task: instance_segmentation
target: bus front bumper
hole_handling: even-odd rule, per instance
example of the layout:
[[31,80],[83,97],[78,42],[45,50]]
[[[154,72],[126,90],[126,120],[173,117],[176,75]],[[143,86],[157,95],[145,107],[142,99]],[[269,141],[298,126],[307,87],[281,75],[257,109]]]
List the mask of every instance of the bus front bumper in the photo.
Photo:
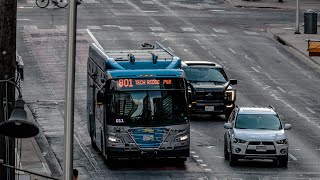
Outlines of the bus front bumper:
[[129,150],[129,149],[118,148],[114,148],[108,147],[107,150],[107,156],[113,158],[161,158],[185,158],[189,157],[189,152],[190,154],[189,147],[179,147],[179,149],[133,149]]

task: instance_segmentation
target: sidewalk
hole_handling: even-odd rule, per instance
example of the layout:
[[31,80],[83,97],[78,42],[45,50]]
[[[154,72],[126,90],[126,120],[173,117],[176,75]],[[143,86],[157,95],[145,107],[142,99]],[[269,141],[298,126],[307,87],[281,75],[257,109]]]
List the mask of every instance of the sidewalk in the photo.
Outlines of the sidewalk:
[[[282,4],[277,1],[279,0],[224,0],[226,1],[230,4],[235,7],[257,8],[266,8],[285,9],[296,9],[296,0],[283,0]],[[305,11],[309,9],[312,9],[319,12],[320,10],[320,1],[318,0],[300,0],[300,7],[301,11]]]
[[[24,139],[18,139],[18,142],[19,146],[17,150],[17,161],[16,168],[17,168],[29,171],[48,176],[51,176],[51,172],[38,145],[38,144],[35,139],[36,138],[28,138]],[[16,179],[23,180],[47,180],[47,178],[44,178],[39,176],[26,173],[20,171],[16,171]],[[34,119],[30,110],[27,105],[26,107],[25,105],[25,109],[27,113],[28,119],[29,120],[34,121]],[[20,155],[21,152],[21,157]]]
[[316,64],[320,66],[320,57],[313,56],[311,57],[309,56],[309,52],[307,51],[308,47],[308,42],[305,40],[309,39],[313,39],[320,40],[320,28],[318,25],[318,33],[316,34],[304,34],[304,28],[302,25],[300,28],[300,33],[302,34],[295,34],[295,27],[288,25],[287,26],[283,25],[273,25],[273,27],[269,28],[269,32],[273,34],[274,38],[286,45],[291,47],[306,57],[311,61]]

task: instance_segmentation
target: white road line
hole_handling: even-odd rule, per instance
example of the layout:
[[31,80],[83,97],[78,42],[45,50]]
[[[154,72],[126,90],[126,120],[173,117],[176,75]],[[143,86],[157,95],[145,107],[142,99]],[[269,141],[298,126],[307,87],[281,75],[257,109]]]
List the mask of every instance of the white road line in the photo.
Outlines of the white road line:
[[244,31],[244,33],[248,35],[253,35],[255,36],[260,35],[256,32],[248,31]]
[[98,41],[94,36],[90,30],[88,29],[86,29],[87,32],[94,42],[99,48],[103,49],[99,42]]
[[119,26],[120,31],[121,30],[132,31],[133,29],[129,26]]
[[16,8],[23,9],[25,8],[26,9],[32,9],[34,7],[26,6],[20,6]]
[[207,167],[207,164],[199,164],[203,167]]
[[141,1],[141,3],[147,5],[151,5],[155,3],[152,1]]
[[167,48],[172,52],[176,52],[170,47]]
[[203,160],[199,159],[198,158],[197,162],[203,162]]
[[196,133],[200,135],[201,136],[203,136],[203,134],[193,129],[191,129],[191,131]]
[[256,67],[251,67],[255,72],[259,73],[260,71],[255,68]]
[[87,26],[87,29],[101,29],[101,27],[97,26]]
[[112,27],[119,28],[119,25],[101,25],[104,27]]
[[17,19],[17,21],[29,21],[31,19]]
[[196,158],[200,158],[199,157],[198,155],[192,155],[192,157]]
[[223,29],[220,29],[212,28],[215,32],[220,33],[227,33],[227,31]]
[[161,27],[148,27],[153,31],[163,31],[161,32],[166,31]]
[[216,37],[218,37],[216,34],[212,33],[209,35]]
[[199,45],[203,44],[197,39],[194,39],[194,41],[196,41]]
[[316,112],[315,112],[309,108],[307,106],[306,109],[310,112],[314,114],[316,114]]
[[188,32],[196,32],[196,30],[192,27],[179,27],[183,30],[181,31]]
[[[195,151],[190,151],[191,154],[195,154]],[[191,149],[191,148],[190,147],[190,149]]]
[[289,149],[289,151],[300,151],[302,149]]
[[203,169],[206,171],[213,171],[210,169]]
[[228,48],[230,52],[231,51],[233,54],[237,54],[236,53],[232,48]]
[[292,160],[297,161],[298,159],[290,153],[288,153],[289,156]]
[[247,55],[245,55],[245,58],[252,62],[254,62],[254,60],[253,60]]
[[280,87],[278,85],[277,90],[278,88],[281,92],[286,93],[286,91]]
[[121,0],[110,0],[114,3],[119,4],[124,4],[125,2]]
[[158,13],[160,11],[142,11],[140,12],[147,13]]
[[224,12],[226,10],[216,9],[212,9],[214,10],[210,10],[208,11],[217,12]]

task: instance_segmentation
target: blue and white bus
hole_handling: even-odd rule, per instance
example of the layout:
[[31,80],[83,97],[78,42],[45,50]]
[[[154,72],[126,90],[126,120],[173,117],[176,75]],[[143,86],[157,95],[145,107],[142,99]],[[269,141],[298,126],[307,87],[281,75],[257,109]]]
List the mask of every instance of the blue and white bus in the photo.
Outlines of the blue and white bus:
[[145,48],[137,50],[125,50],[107,52],[93,44],[89,47],[87,90],[88,129],[91,139],[92,145],[101,151],[106,158],[111,161],[119,159],[144,158],[174,158],[183,162],[189,157],[190,139],[190,125],[188,99],[188,84],[185,78],[184,73],[181,69],[181,60],[166,49],[158,42],[155,46],[143,44]]

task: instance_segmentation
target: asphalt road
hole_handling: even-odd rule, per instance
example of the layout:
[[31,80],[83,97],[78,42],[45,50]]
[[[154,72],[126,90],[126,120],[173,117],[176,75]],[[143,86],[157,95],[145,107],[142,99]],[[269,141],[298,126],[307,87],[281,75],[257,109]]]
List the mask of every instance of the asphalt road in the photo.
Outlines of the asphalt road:
[[[320,74],[290,53],[291,49],[283,46],[273,40],[267,31],[268,27],[277,24],[286,24],[294,22],[294,12],[285,10],[232,8],[222,0],[177,1],[157,0],[134,1],[130,0],[86,0],[78,9],[78,20],[76,73],[74,167],[79,168],[81,179],[213,179],[320,179],[320,144],[318,140],[320,136],[320,99],[317,95],[319,90]],[[108,166],[101,155],[91,147],[86,125],[86,63],[89,43],[96,42],[107,50],[122,49],[135,49],[143,43],[158,41],[168,47],[184,60],[208,60],[216,62],[224,66],[230,78],[238,79],[237,92],[237,104],[262,106],[273,105],[284,118],[286,123],[291,123],[294,128],[288,132],[290,147],[288,168],[275,167],[270,161],[244,161],[232,168],[223,158],[223,124],[225,120],[223,116],[212,116],[200,117],[191,122],[191,156],[184,166],[162,161],[124,161],[113,167]],[[54,7],[43,9],[36,7],[34,1],[18,0],[18,10],[17,49],[25,63],[25,79],[22,83],[23,96],[42,130],[42,134],[37,140],[54,176],[61,177],[63,162],[63,135],[64,89],[67,9],[61,9]]]

